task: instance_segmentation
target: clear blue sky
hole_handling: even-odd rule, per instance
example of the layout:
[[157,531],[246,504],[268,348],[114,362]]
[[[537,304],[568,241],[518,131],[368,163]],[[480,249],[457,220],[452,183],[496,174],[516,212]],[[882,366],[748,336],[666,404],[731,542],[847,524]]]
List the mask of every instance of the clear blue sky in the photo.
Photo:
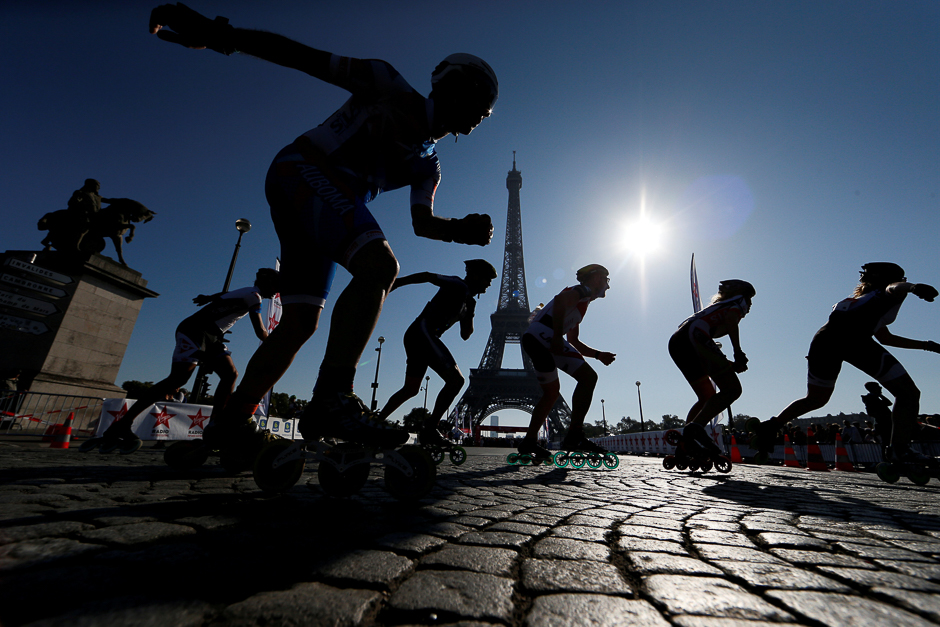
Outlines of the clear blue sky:
[[[445,217],[485,211],[493,215],[497,234],[488,248],[432,242],[411,233],[407,190],[383,195],[371,205],[406,273],[423,270],[461,275],[463,259],[483,256],[501,268],[507,200],[505,181],[515,149],[522,176],[523,233],[530,303],[544,302],[574,280],[574,269],[592,261],[612,270],[609,297],[593,303],[580,333],[584,342],[619,355],[612,367],[603,368],[589,422],[600,420],[603,397],[609,422],[638,413],[635,381],[642,381],[644,416],[684,415],[695,398],[666,352],[668,336],[691,311],[688,272],[690,254],[696,253],[703,297],[711,296],[721,278],[746,278],[758,289],[751,314],[742,322],[741,339],[751,362],[735,412],[768,418],[805,391],[805,350],[833,303],[850,294],[862,262],[892,260],[904,266],[911,281],[940,285],[937,239],[940,227],[940,4],[931,1],[501,2],[192,2],[190,6],[212,17],[222,13],[235,25],[270,30],[335,53],[388,60],[420,91],[427,94],[431,68],[452,51],[485,57],[499,75],[501,92],[494,114],[470,136],[438,145],[444,174],[434,210]],[[244,56],[185,50],[146,33],[151,2],[55,2],[11,0],[0,7],[3,163],[0,180],[5,205],[0,247],[39,250],[37,219],[61,207],[88,176],[101,180],[104,197],[134,197],[158,213],[126,249],[126,258],[161,296],[145,303],[117,380],[160,380],[169,370],[175,325],[194,310],[191,297],[220,290],[237,236],[234,219],[247,217],[255,227],[245,236],[232,287],[251,284],[256,267],[272,265],[279,250],[262,190],[265,171],[279,148],[325,119],[347,98],[346,92],[299,73]],[[383,402],[403,381],[402,333],[433,293],[432,286],[413,286],[391,294],[376,333],[385,337],[378,399]],[[922,412],[940,413],[940,354],[893,349],[923,390]],[[477,333],[465,343],[453,329],[445,337],[465,374],[480,363],[496,301],[495,285],[478,306]],[[323,352],[331,306],[317,334],[275,390],[308,397]],[[909,297],[892,329],[898,335],[940,341],[940,305]],[[642,257],[623,246],[641,210],[666,229],[661,249]],[[827,413],[860,411],[863,375],[846,366]],[[256,346],[249,324],[236,325],[231,346],[240,371]],[[374,370],[374,340],[361,363],[356,389],[368,400]],[[525,422],[525,415],[503,411],[503,422]],[[333,295],[344,287],[349,276],[340,269]],[[570,395],[571,381],[563,376],[563,394]],[[432,399],[442,384],[432,377]],[[518,367],[517,354],[504,365]]]

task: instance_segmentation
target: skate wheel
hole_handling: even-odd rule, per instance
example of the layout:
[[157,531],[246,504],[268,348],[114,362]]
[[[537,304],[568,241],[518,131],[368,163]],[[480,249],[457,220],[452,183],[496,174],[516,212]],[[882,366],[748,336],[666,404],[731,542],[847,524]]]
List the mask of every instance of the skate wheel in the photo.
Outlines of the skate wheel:
[[929,482],[930,477],[929,474],[924,474],[917,472],[913,472],[909,474],[908,473],[907,478],[913,483],[920,486],[925,485]]
[[699,468],[702,472],[706,472],[710,471],[713,467],[713,463],[711,461],[707,460],[703,462],[702,462]]
[[209,449],[201,440],[178,441],[165,449],[164,454],[164,461],[171,468],[175,470],[189,470],[197,468],[201,466],[208,460],[209,453]]
[[681,441],[682,437],[680,431],[673,429],[669,429],[666,433],[664,437],[665,441],[669,444],[673,446],[677,446]]
[[426,449],[432,461],[437,465],[441,464],[444,459],[444,450],[436,446],[431,446]]
[[695,460],[690,460],[687,465],[687,467],[690,472],[694,472],[698,470],[699,468],[698,464]]
[[276,459],[296,444],[289,440],[276,440],[265,446],[258,455],[253,468],[253,477],[256,484],[262,491],[280,493],[288,490],[301,478],[305,465],[305,459],[290,460],[282,464],[277,468],[273,467]]
[[99,448],[103,442],[103,438],[99,437],[94,437],[82,443],[79,448],[79,451],[83,453],[88,453],[93,451]]
[[888,483],[894,483],[898,481],[900,477],[900,475],[893,465],[887,462],[881,462],[876,467],[876,473],[880,479]]
[[588,457],[587,462],[590,468],[595,469],[600,468],[603,462],[601,456],[593,456]]
[[674,469],[676,465],[675,461],[675,457],[671,455],[667,455],[663,460],[662,464],[665,469],[668,470]]
[[688,468],[688,464],[686,461],[682,460],[677,460],[675,463],[675,468],[678,470],[683,471],[687,469]]
[[603,461],[606,468],[613,470],[619,466],[619,457],[615,454],[609,453],[604,456]]
[[507,456],[506,460],[508,464],[513,465],[517,465],[519,462],[519,454],[517,453],[511,453]]
[[569,464],[570,458],[566,451],[560,451],[555,453],[553,457],[553,462],[556,467],[563,468]]
[[451,463],[457,466],[461,465],[465,462],[467,458],[467,454],[465,448],[458,446],[453,447],[449,454]]
[[386,466],[385,475],[386,488],[395,498],[405,501],[414,501],[420,499],[430,491],[434,484],[436,476],[436,467],[422,448],[413,446],[405,446],[397,451],[409,464],[412,468],[412,476],[408,477],[403,473],[391,466]]
[[719,458],[715,459],[714,464],[715,469],[722,473],[727,473],[731,472],[732,468],[732,463],[730,459],[724,456],[720,456]]
[[552,458],[547,458],[549,459],[545,459],[542,461],[542,465],[553,466],[554,466],[554,462]]
[[[321,460],[318,467],[317,474],[320,487],[327,496],[338,498],[344,498],[358,493],[365,483],[369,474],[369,463],[363,462],[350,466],[344,471],[340,471],[328,460]],[[330,448],[324,455],[335,457],[341,460],[347,452],[361,452],[361,446],[349,443],[340,443]]]
[[570,460],[570,464],[572,468],[580,469],[584,466],[587,460],[586,460],[585,456],[579,453],[575,453],[574,455],[569,456]]
[[746,431],[751,433],[755,433],[760,423],[760,419],[756,417],[750,417],[745,423],[744,427]]

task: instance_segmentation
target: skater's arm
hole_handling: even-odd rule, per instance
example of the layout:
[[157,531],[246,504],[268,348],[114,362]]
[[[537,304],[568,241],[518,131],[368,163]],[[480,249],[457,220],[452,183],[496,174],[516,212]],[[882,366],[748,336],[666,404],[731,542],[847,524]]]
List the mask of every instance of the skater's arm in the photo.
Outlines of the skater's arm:
[[906,282],[897,282],[886,287],[885,291],[890,294],[900,293],[902,294],[911,293],[928,302],[932,302],[940,294],[934,287],[927,284],[918,284]]
[[463,218],[446,218],[434,215],[433,210],[430,206],[419,204],[412,204],[411,213],[414,232],[418,236],[445,242],[453,242],[467,244],[488,245],[493,235],[493,226],[489,214],[470,214]]
[[728,336],[731,342],[733,350],[733,358],[735,372],[743,374],[747,369],[748,358],[741,348],[739,338],[739,328],[736,320],[734,323],[729,326],[728,332]]
[[269,335],[266,329],[262,318],[260,312],[250,312],[248,315],[255,333],[260,341],[265,341]]
[[615,360],[616,356],[614,353],[606,352],[593,348],[583,343],[579,338],[579,325],[568,331],[567,340],[582,356],[597,359],[607,367]]
[[460,319],[460,332],[461,338],[465,341],[471,337],[474,330],[473,323],[476,302],[472,296],[466,300],[466,312]]
[[892,334],[887,327],[883,327],[875,333],[875,338],[884,345],[898,348],[911,349],[917,349],[940,353],[940,344],[927,340],[916,340]]
[[203,306],[208,304],[216,300],[222,296],[222,292],[210,295],[205,295],[201,294],[193,299],[193,303],[199,306]]
[[421,272],[401,277],[397,277],[394,281],[391,292],[400,287],[414,284],[431,282],[434,275],[429,272]]

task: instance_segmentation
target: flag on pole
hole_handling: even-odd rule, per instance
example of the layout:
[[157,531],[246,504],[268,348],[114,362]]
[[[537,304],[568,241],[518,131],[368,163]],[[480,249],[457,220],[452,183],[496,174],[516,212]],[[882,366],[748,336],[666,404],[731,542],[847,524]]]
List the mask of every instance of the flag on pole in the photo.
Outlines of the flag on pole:
[[[265,323],[266,329],[269,335],[279,323],[282,311],[282,305],[279,292],[269,300],[265,316]],[[271,396],[271,390],[268,390],[261,402],[259,408],[259,413],[266,417],[269,415]],[[275,264],[275,270],[280,271],[280,262],[277,258]]]
[[692,254],[690,275],[691,283],[691,289],[693,309],[693,313],[697,313],[702,310],[702,304],[700,294],[696,268],[695,264],[694,253]]

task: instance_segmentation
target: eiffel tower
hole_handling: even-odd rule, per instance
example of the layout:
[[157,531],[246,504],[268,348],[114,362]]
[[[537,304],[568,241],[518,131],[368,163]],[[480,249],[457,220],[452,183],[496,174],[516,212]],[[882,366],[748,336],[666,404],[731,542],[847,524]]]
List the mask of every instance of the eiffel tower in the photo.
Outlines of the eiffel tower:
[[[520,193],[523,175],[517,170],[514,151],[512,168],[507,177],[507,188],[509,192],[504,258],[497,311],[490,316],[492,328],[479,367],[470,371],[469,386],[449,416],[452,423],[467,428],[481,424],[486,417],[503,409],[517,409],[532,413],[535,404],[542,395],[531,360],[521,349],[521,337],[527,328],[530,311],[526,288],[523,252]],[[550,429],[553,436],[564,431],[570,422],[571,410],[560,396],[549,415]],[[517,344],[522,355],[523,369],[510,369],[501,367],[507,344]]]

